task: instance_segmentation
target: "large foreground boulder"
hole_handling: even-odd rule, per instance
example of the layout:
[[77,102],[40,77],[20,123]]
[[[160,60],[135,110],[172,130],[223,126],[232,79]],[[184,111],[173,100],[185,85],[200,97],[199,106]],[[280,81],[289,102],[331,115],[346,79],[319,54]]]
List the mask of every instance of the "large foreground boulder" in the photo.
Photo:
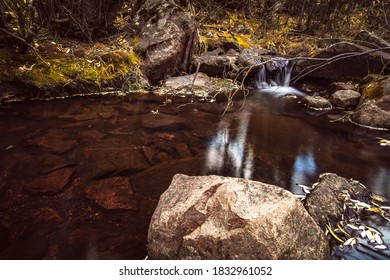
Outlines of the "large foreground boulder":
[[259,182],[236,178],[228,178],[217,176],[188,176],[179,174],[174,176],[170,187],[164,192],[152,217],[148,233],[149,255],[152,259],[329,259],[329,246],[324,234],[293,194],[279,187]]
[[172,0],[146,0],[137,12],[134,19],[135,32],[139,39],[136,50],[141,53],[143,61],[142,70],[146,75],[150,81],[155,82],[161,80],[170,75],[177,75],[179,70],[186,70],[189,66],[194,50],[194,48],[198,40],[195,23],[194,19]]

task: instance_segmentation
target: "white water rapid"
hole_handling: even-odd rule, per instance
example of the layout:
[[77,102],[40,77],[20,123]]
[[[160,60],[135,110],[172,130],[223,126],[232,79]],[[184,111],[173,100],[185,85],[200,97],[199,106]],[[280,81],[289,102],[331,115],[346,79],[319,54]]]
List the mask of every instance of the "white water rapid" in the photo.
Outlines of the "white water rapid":
[[293,63],[285,58],[280,57],[276,57],[269,61],[264,64],[260,65],[260,67],[255,78],[255,84],[258,89],[263,93],[273,94],[277,97],[284,96],[288,94],[292,94],[303,97],[307,95],[306,94],[296,89],[289,86],[293,67]]

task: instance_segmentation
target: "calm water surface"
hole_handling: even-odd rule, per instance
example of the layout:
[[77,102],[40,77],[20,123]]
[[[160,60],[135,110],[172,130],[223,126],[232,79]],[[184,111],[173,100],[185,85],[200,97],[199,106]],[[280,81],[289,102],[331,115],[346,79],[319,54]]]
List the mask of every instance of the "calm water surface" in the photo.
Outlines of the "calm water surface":
[[[41,101],[5,104],[0,106],[0,172],[0,259],[140,259],[146,256],[146,238],[149,221],[161,194],[168,186],[174,174],[202,175],[215,174],[253,179],[280,186],[297,194],[302,192],[297,184],[313,184],[321,173],[332,172],[344,177],[358,180],[378,195],[390,198],[390,158],[389,147],[378,146],[376,137],[390,138],[390,133],[368,130],[354,125],[331,121],[341,116],[336,111],[322,116],[315,116],[305,111],[295,98],[275,97],[254,90],[246,100],[235,100],[234,105],[225,112],[226,102],[217,103],[193,102],[175,96],[170,103],[165,98],[148,96],[136,99],[96,96],[53,101]],[[96,202],[86,186],[105,179],[119,176],[127,178],[134,205],[131,209],[120,209]],[[389,251],[376,252],[363,245],[355,249],[333,249],[333,259],[390,259]],[[374,215],[362,219],[383,231],[385,243],[390,244],[390,225]],[[49,185],[45,191],[33,189],[37,181]],[[61,189],[51,189],[50,184],[63,184]],[[115,193],[113,199],[121,198],[122,193]]]

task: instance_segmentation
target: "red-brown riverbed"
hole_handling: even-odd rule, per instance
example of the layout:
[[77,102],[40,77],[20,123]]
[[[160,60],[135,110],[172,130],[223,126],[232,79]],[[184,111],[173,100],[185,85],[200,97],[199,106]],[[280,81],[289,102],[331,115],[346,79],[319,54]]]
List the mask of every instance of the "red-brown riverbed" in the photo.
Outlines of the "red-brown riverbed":
[[[265,99],[255,92],[247,101],[239,100],[222,116],[227,103],[208,103],[175,97],[169,102],[164,98],[149,96],[137,98],[97,96],[72,98],[60,100],[7,103],[0,106],[0,252],[0,259],[141,259],[147,256],[147,231],[150,219],[161,193],[168,187],[173,175],[177,173],[192,175],[217,174],[240,177],[272,183],[298,193],[302,190],[296,184],[312,184],[322,172],[332,172],[344,177],[359,180],[377,194],[390,198],[390,148],[378,145],[376,137],[390,138],[390,133],[372,131],[349,124],[331,122],[329,117],[313,116],[302,110],[295,100],[290,101]],[[333,258],[390,258],[386,252],[379,253],[363,251],[336,252]],[[385,241],[389,242],[389,224],[382,221],[372,220],[385,234]]]

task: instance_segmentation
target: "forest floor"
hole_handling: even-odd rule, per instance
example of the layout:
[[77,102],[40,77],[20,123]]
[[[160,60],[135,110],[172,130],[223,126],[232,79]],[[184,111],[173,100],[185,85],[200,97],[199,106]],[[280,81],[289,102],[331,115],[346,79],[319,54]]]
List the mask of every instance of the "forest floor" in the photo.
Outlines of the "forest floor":
[[[139,78],[142,74],[139,69],[142,62],[134,50],[137,43],[137,37],[129,39],[126,33],[122,31],[128,19],[119,16],[116,28],[119,32],[107,38],[92,42],[81,41],[74,39],[57,37],[51,35],[35,39],[34,43],[30,47],[29,53],[23,54],[13,49],[7,48],[0,48],[0,82],[2,89],[0,101],[7,101],[40,98],[44,99],[97,92],[109,91],[128,92],[138,92],[143,90],[147,84]],[[333,34],[324,33],[319,36],[310,36],[294,31],[295,21],[282,18],[278,19],[282,24],[265,28],[258,20],[246,17],[242,12],[225,12],[223,17],[213,19],[204,14],[194,15],[198,22],[199,46],[195,55],[220,47],[224,44],[230,43],[241,48],[255,48],[266,49],[285,56],[313,56],[318,49],[327,46],[338,38]]]

